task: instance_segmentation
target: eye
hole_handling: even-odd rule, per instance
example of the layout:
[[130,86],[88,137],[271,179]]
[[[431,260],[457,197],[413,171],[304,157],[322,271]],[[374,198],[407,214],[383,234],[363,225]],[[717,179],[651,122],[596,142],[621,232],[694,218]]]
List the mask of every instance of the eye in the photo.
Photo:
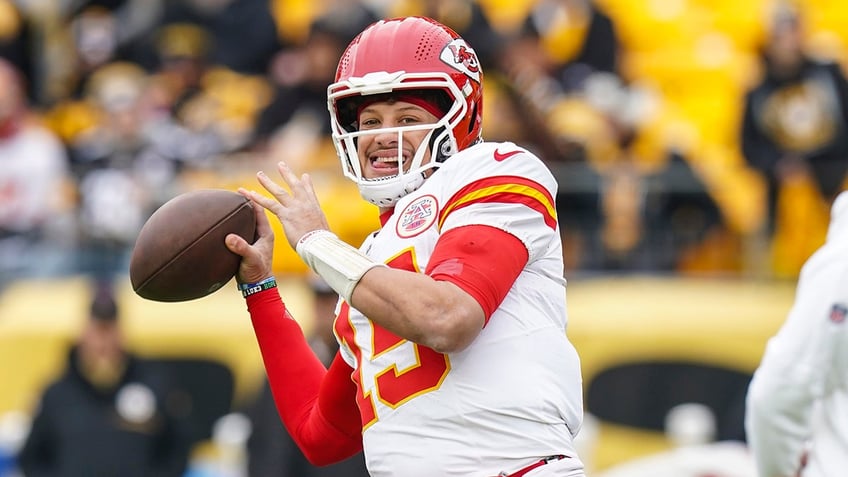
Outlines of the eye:
[[380,127],[380,121],[375,118],[364,118],[360,120],[359,127],[360,130],[367,129],[374,129]]

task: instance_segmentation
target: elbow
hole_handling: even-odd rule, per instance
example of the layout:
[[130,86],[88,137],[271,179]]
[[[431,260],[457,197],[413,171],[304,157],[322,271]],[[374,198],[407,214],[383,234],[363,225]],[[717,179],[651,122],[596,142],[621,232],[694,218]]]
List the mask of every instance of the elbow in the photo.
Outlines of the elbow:
[[338,458],[332,457],[325,452],[317,451],[312,451],[305,449],[301,449],[306,460],[311,464],[315,466],[321,467],[331,465],[340,461],[342,459]]
[[341,440],[337,442],[330,438],[318,440],[311,441],[311,445],[299,440],[295,440],[296,443],[303,455],[310,464],[321,467],[335,464],[352,456],[362,449],[361,440],[355,439],[354,438]]
[[451,312],[438,312],[425,319],[429,325],[416,342],[432,349],[437,352],[444,354],[456,353],[465,350],[474,340],[482,328],[482,320],[458,310]]
[[749,386],[746,398],[746,413],[756,420],[768,420],[778,416],[783,416],[803,412],[804,408],[814,401],[816,392],[814,384],[804,377],[798,375],[789,369],[781,369],[778,373],[774,370],[766,370],[760,369],[754,376]]

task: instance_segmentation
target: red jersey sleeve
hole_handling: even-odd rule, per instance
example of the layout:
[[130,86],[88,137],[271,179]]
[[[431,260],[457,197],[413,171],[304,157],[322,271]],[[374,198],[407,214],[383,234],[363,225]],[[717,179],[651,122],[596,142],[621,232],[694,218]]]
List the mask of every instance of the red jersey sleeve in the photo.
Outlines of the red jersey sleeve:
[[517,237],[503,230],[485,225],[468,225],[449,230],[439,238],[425,273],[435,279],[449,281],[457,285],[475,298],[484,310],[487,324],[491,316],[498,307],[527,263],[529,255],[526,247]]
[[247,305],[277,409],[288,432],[310,462],[316,465],[326,465],[346,459],[362,449],[361,424],[355,398],[356,388],[351,378],[351,368],[337,355],[329,369],[325,368],[312,351],[299,325],[289,314],[276,288],[248,296]]

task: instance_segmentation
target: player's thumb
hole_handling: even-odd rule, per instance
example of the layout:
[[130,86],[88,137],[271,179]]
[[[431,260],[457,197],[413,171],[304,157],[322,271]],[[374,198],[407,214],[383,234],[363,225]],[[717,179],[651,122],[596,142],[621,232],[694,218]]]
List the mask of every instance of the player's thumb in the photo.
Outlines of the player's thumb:
[[229,250],[241,256],[243,256],[247,253],[249,246],[243,238],[236,234],[228,234],[225,238],[225,244]]

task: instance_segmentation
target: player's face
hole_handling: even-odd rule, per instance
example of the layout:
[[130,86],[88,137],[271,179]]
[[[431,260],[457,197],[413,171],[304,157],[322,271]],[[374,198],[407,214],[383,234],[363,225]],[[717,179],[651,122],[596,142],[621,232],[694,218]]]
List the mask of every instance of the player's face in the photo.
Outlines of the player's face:
[[[397,130],[364,135],[359,138],[357,146],[363,178],[368,179],[397,175],[400,161],[404,163],[405,170],[409,169],[409,164],[430,129],[406,131],[399,135]],[[435,124],[439,118],[419,106],[403,101],[384,101],[370,104],[362,110],[359,116],[359,130],[364,131],[380,129],[431,124]],[[430,153],[428,149],[421,164],[425,164],[430,161]]]

